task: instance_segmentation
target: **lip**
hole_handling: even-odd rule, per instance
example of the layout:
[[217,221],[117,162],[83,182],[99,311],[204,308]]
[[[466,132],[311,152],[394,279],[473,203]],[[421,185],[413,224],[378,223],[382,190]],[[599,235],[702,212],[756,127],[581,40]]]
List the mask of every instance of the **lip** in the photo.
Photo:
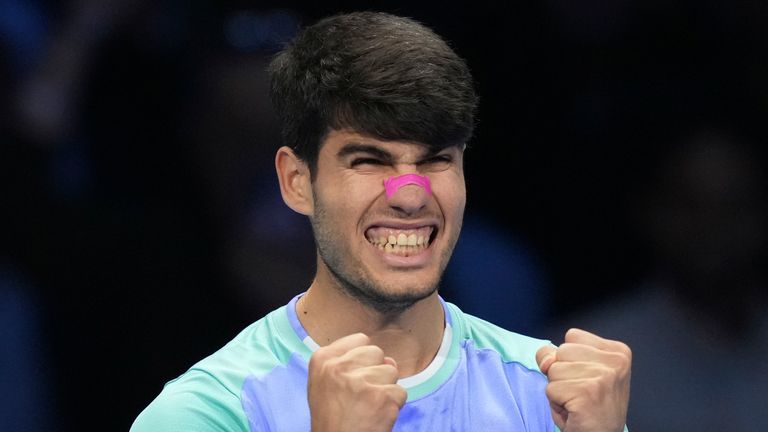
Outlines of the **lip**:
[[439,229],[438,221],[434,219],[422,219],[420,220],[410,220],[406,221],[402,220],[386,220],[374,221],[364,228],[364,233],[373,228],[409,229],[415,229],[430,226],[437,230]]
[[412,269],[417,269],[425,267],[431,260],[433,254],[431,246],[417,254],[406,257],[398,255],[386,253],[377,249],[374,250],[381,258],[381,259],[387,266],[401,270]]

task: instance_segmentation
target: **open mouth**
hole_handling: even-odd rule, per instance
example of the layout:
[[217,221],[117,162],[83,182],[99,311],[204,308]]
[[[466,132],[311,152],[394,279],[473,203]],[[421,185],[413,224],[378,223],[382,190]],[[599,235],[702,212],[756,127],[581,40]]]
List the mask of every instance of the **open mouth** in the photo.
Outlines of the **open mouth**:
[[435,227],[431,226],[409,229],[401,229],[382,227],[373,227],[366,231],[366,239],[373,245],[385,253],[406,257],[416,255],[420,253],[428,247],[434,239]]

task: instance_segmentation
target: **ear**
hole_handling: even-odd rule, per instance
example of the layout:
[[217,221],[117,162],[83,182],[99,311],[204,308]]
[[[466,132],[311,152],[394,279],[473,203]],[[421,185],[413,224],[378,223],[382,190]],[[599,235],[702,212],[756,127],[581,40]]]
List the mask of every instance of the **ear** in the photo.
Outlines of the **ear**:
[[275,160],[275,164],[281,192],[284,202],[292,209],[300,214],[311,215],[313,211],[313,199],[310,174],[309,168],[306,163],[297,156],[291,148],[284,146],[277,150]]

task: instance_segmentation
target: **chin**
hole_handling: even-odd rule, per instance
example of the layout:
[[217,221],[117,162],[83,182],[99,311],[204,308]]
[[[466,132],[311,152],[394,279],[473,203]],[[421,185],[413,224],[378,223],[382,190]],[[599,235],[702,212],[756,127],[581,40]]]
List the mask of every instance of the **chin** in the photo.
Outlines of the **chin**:
[[363,286],[354,287],[350,285],[345,284],[347,293],[354,297],[364,305],[380,313],[385,314],[401,313],[407,310],[420,301],[429,297],[437,291],[437,285],[431,286],[405,289],[392,288],[382,289],[381,287]]
[[360,299],[363,304],[372,309],[382,314],[398,314],[404,312],[409,309],[417,303],[426,298],[432,293],[424,295],[415,295],[411,294],[407,295],[401,294],[397,295],[377,296],[367,296],[363,299]]

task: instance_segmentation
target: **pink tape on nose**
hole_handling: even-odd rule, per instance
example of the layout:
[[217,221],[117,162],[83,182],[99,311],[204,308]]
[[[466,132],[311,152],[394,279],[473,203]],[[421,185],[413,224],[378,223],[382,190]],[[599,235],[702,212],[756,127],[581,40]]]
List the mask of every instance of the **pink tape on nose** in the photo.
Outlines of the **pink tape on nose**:
[[410,173],[412,174],[406,174],[394,177],[390,177],[383,181],[387,198],[391,198],[400,188],[406,185],[413,184],[420,186],[425,189],[427,195],[431,195],[431,188],[429,178],[421,175]]

